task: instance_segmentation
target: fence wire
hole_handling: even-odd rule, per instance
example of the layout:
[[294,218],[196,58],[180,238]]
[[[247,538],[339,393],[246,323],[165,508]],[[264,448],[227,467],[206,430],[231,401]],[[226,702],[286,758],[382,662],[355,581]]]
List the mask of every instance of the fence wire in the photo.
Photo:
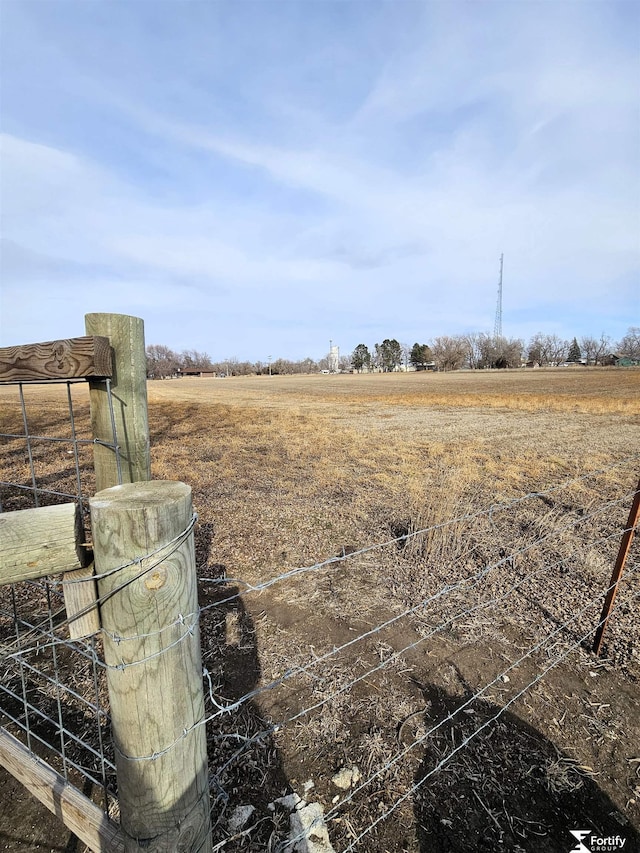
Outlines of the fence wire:
[[[328,633],[325,651],[316,648],[301,629],[286,650],[270,656],[267,641],[261,648],[263,666],[258,683],[232,697],[233,681],[219,664],[221,655],[242,661],[242,643],[250,647],[269,626],[269,605],[266,601],[259,628],[251,625],[233,648],[221,640],[205,653],[207,716],[201,723],[210,727],[210,759],[214,822],[220,835],[215,850],[240,849],[250,831],[240,839],[229,835],[221,815],[238,807],[238,782],[278,744],[288,754],[314,750],[328,763],[319,769],[317,755],[310,758],[307,772],[323,774],[326,784],[318,795],[326,808],[299,832],[281,838],[279,850],[295,851],[330,829],[339,827],[340,851],[394,849],[393,831],[377,839],[381,826],[421,796],[421,789],[539,685],[550,672],[573,656],[572,666],[595,666],[587,645],[597,629],[613,563],[635,488],[607,500],[599,497],[599,477],[637,464],[638,456],[510,501],[342,555],[283,572],[257,584],[226,578],[202,578],[203,585],[216,590],[217,601],[200,606],[201,622],[211,618],[223,635],[228,613],[260,612],[261,596],[282,584],[286,590],[280,595],[295,604],[301,600],[296,584],[310,600],[318,589],[327,590],[322,580],[349,565],[352,574],[372,572],[371,554],[385,550],[397,553],[399,543],[450,526],[463,527],[472,535],[479,518],[505,543],[508,526],[499,526],[502,515],[512,519],[513,543],[470,573],[464,559],[453,559],[444,573],[449,579],[436,585],[427,596],[402,609],[391,607],[392,615],[352,634],[345,642],[334,643]],[[381,754],[378,764],[337,733],[343,722],[360,731],[373,721],[362,709],[363,692],[374,690],[383,695],[398,673],[415,673],[417,656],[430,657],[433,641],[470,632],[472,647],[486,642],[473,634],[475,623],[501,625],[508,614],[516,615],[535,596],[541,599],[537,630],[524,630],[504,648],[517,650],[516,658],[485,681],[465,690],[465,698],[405,748],[399,748],[396,736],[407,722],[392,716],[385,728],[375,719],[376,735],[386,736],[390,754]],[[568,512],[565,506],[527,537],[517,512],[522,507],[588,481],[594,498]],[[618,586],[619,597],[612,621],[621,620],[615,643],[631,629],[637,631],[632,615],[640,593],[639,563],[632,560]],[[423,757],[441,728],[458,728],[457,742],[428,768]],[[357,782],[338,795],[326,782],[336,768],[336,754],[341,765],[359,764]],[[494,702],[493,712],[471,731],[463,724],[476,705]],[[544,592],[551,579],[557,582],[563,598],[557,612],[545,611]],[[505,685],[534,667],[534,675],[505,697]],[[591,574],[581,562],[583,555],[608,555]],[[361,624],[362,602],[353,601],[353,624]],[[579,555],[564,541],[569,533],[579,544]],[[427,716],[424,708],[407,712],[407,719]],[[411,781],[411,775],[422,760],[421,778]],[[412,630],[415,636],[410,642],[397,643]],[[208,622],[203,637],[215,633]],[[276,660],[267,670],[263,663],[270,657]],[[398,819],[405,827],[409,819],[405,813]],[[393,785],[401,785],[387,803]],[[336,793],[327,811],[328,793]],[[318,746],[324,735],[329,749]]]
[[[494,723],[515,703],[538,684],[553,669],[566,659],[570,653],[583,645],[585,641],[591,638],[601,623],[599,622],[558,655],[521,689],[516,692],[499,708],[495,714],[475,729],[439,761],[414,784],[396,799],[392,806],[371,823],[344,849],[343,853],[353,850],[374,830],[379,823],[385,820],[408,799],[415,796],[416,792],[461,751],[468,747],[473,740]],[[508,679],[508,674],[536,652],[546,647],[546,643],[533,647],[491,681],[478,690],[455,710],[429,729],[427,733],[415,741],[348,794],[339,805],[341,809],[381,775],[389,770],[398,761],[404,758],[410,750],[422,745],[432,735],[484,696],[489,689]],[[592,606],[598,605],[599,601],[593,601],[567,621],[558,631],[565,629]],[[294,847],[305,834],[300,834],[284,845],[283,849]],[[326,817],[328,821],[339,812],[337,808],[329,811]],[[640,591],[630,596],[631,601],[637,602],[640,597]],[[637,570],[637,565],[633,570],[634,575]]]
[[[91,791],[91,798],[100,803],[107,813],[116,813],[115,770],[100,636],[77,641],[69,638],[61,576],[0,586],[0,660],[4,672],[0,685],[0,723],[76,787]],[[111,424],[111,440],[97,440],[92,437],[85,380],[50,380],[46,382],[20,382],[10,387],[16,393],[12,401],[7,394],[3,400],[1,443],[0,511],[11,511],[74,502],[79,505],[84,531],[84,542],[90,542],[89,499],[96,489],[91,447],[97,443],[113,450],[119,479],[122,483],[121,455],[116,432],[111,381],[104,379]],[[44,387],[64,385],[64,398],[56,392],[55,403],[43,402]]]

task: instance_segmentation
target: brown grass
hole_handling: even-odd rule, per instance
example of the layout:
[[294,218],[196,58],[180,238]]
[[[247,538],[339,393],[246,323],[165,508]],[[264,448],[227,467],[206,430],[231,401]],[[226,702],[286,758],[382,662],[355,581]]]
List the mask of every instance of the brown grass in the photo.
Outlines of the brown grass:
[[[423,408],[443,407],[502,409],[510,411],[541,412],[550,411],[592,414],[640,414],[640,370],[608,368],[553,369],[509,371],[473,371],[450,373],[364,374],[358,375],[287,377],[243,377],[235,379],[183,379],[179,395],[181,399],[223,401],[232,396],[235,402],[247,406],[257,403],[262,407],[297,407],[318,410],[342,405],[352,409],[366,411],[371,404]],[[169,387],[173,383],[153,383],[151,397],[166,399],[176,392]]]
[[[323,704],[245,751],[219,779],[231,796],[228,808],[250,799],[262,806],[287,784],[299,791],[310,776],[315,783],[314,796],[328,808],[336,792],[329,779],[344,764],[372,773],[536,643],[543,640],[607,584],[630,499],[624,498],[637,484],[640,370],[567,370],[482,373],[240,378],[149,383],[153,476],[190,482],[199,519],[196,540],[201,586],[203,657],[222,696],[233,699],[297,666],[310,669],[247,704],[241,714],[221,718],[210,726],[210,769],[214,775],[238,746],[238,736],[250,737],[318,702]],[[624,604],[608,631],[605,670],[580,648],[539,687],[530,691],[473,747],[468,748],[362,843],[363,851],[462,850],[470,837],[484,837],[493,849],[566,850],[565,828],[615,809],[637,820],[630,738],[640,735],[634,712],[640,668],[634,607]],[[336,815],[329,828],[337,850],[401,796],[454,743],[487,718],[588,627],[583,622],[561,632],[553,648],[528,660],[454,725],[448,725]],[[494,562],[501,566],[480,582],[466,581],[456,591],[314,667],[315,660],[452,583],[471,577]],[[293,569],[366,548],[372,550],[215,607],[216,601]],[[30,412],[43,430],[60,429],[65,416],[52,417],[61,389],[30,389]],[[229,850],[266,850],[281,830],[263,811],[264,822]],[[433,636],[432,630],[457,611],[484,605]],[[20,416],[3,405],[3,432],[20,428]],[[18,451],[5,479],[25,477],[25,461]],[[477,512],[529,494],[528,501],[476,517]],[[617,497],[621,503],[583,524],[580,520]],[[215,838],[224,840],[227,812],[222,811]],[[571,486],[537,497],[535,492],[575,480]],[[575,479],[616,463],[620,466],[592,478]],[[560,796],[565,823],[551,815]],[[88,406],[80,390],[81,423]],[[0,401],[9,401],[11,391],[0,387]],[[210,580],[228,578],[223,590]]]

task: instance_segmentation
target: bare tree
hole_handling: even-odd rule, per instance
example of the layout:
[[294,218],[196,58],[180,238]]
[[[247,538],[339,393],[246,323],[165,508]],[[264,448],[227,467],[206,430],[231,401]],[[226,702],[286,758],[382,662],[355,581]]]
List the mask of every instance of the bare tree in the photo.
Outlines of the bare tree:
[[561,339],[559,336],[555,335],[547,335],[549,354],[549,360],[551,364],[557,365],[567,360],[570,345],[568,341]]
[[541,366],[542,366],[545,355],[543,341],[543,337],[542,333],[536,333],[530,340],[528,346],[527,357],[530,362],[536,363]]
[[528,345],[528,359],[542,365],[556,365],[565,361],[567,357],[569,348],[569,342],[560,338],[556,335],[542,334],[540,332],[533,336]]
[[596,360],[596,354],[598,346],[598,342],[593,336],[582,336],[579,343],[583,359],[587,365],[595,364]]
[[611,339],[607,334],[602,333],[596,344],[594,352],[594,364],[601,365],[605,363],[606,356],[611,353],[612,345]]
[[210,371],[214,368],[210,357],[206,352],[201,353],[195,350],[184,350],[179,357],[183,370],[200,371]]
[[463,336],[463,339],[467,348],[467,360],[469,368],[476,369],[482,367],[482,342],[485,335],[482,333],[468,333]]
[[401,362],[404,366],[404,370],[407,372],[408,366],[411,362],[411,354],[412,346],[406,343],[401,343]]
[[519,339],[511,339],[500,336],[496,337],[485,333],[471,333],[462,337],[467,349],[467,360],[469,367],[478,369],[501,368],[520,368],[522,361],[523,342]]
[[148,345],[146,349],[147,365],[147,377],[155,379],[164,379],[175,375],[179,368],[180,358],[174,352],[164,345],[154,345]]
[[436,366],[439,370],[456,370],[464,365],[467,355],[467,346],[463,337],[459,336],[441,336],[434,339],[430,346]]
[[640,327],[636,326],[630,326],[626,334],[619,343],[617,347],[619,354],[632,359],[640,359]]
[[519,368],[522,363],[523,342],[519,339],[508,339],[504,337],[490,338],[492,353],[490,366],[494,368]]

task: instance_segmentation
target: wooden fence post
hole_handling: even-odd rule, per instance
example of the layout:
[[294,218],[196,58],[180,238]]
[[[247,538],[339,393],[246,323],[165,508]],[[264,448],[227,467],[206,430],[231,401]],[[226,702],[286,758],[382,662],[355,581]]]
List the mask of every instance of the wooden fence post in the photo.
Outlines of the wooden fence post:
[[[93,313],[85,315],[85,324],[87,335],[104,336],[110,340],[113,356],[111,385],[114,407],[115,426],[120,451],[122,483],[150,480],[150,458],[146,380],[146,359],[143,321],[139,318],[117,314]],[[89,379],[92,428],[94,438],[109,443],[113,442],[112,424],[105,380]],[[111,448],[97,444],[93,447],[97,492],[120,483],[115,453]]]
[[106,489],[90,499],[95,559],[103,630],[122,827],[127,851],[211,851],[207,758],[195,560],[193,540],[191,490],[184,482],[155,481],[129,484]]

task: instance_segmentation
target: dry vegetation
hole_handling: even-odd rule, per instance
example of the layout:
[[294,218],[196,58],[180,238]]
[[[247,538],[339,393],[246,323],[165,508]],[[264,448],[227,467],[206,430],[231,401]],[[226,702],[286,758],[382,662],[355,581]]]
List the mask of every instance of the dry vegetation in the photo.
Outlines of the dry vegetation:
[[[308,797],[323,804],[334,849],[341,851],[392,807],[394,811],[358,843],[358,851],[467,851],[472,837],[477,850],[567,851],[572,842],[567,830],[581,826],[627,833],[631,846],[640,815],[640,780],[638,776],[640,646],[637,619],[637,544],[600,661],[579,643],[596,622],[639,474],[640,370],[575,369],[524,372],[246,378],[156,382],[149,385],[153,476],[190,482],[199,519],[196,540],[201,586],[203,654],[216,700],[235,700],[266,684],[274,687],[247,700],[237,713],[218,716],[208,725],[216,840],[224,850],[273,850],[286,832],[286,819],[265,806],[290,788],[303,795],[305,781],[315,783]],[[65,415],[54,414],[57,389],[34,390],[29,412],[42,432],[59,430]],[[350,798],[330,783],[335,770],[355,764],[372,783]],[[258,808],[251,824],[230,839],[228,819],[235,806],[249,802]],[[7,445],[8,480],[21,483],[28,475],[23,450]],[[48,448],[36,453],[43,477],[64,469]],[[21,417],[4,404],[3,432],[18,430]],[[24,503],[6,493],[5,510]],[[312,571],[293,571],[327,561]],[[455,749],[454,757],[432,772]]]

